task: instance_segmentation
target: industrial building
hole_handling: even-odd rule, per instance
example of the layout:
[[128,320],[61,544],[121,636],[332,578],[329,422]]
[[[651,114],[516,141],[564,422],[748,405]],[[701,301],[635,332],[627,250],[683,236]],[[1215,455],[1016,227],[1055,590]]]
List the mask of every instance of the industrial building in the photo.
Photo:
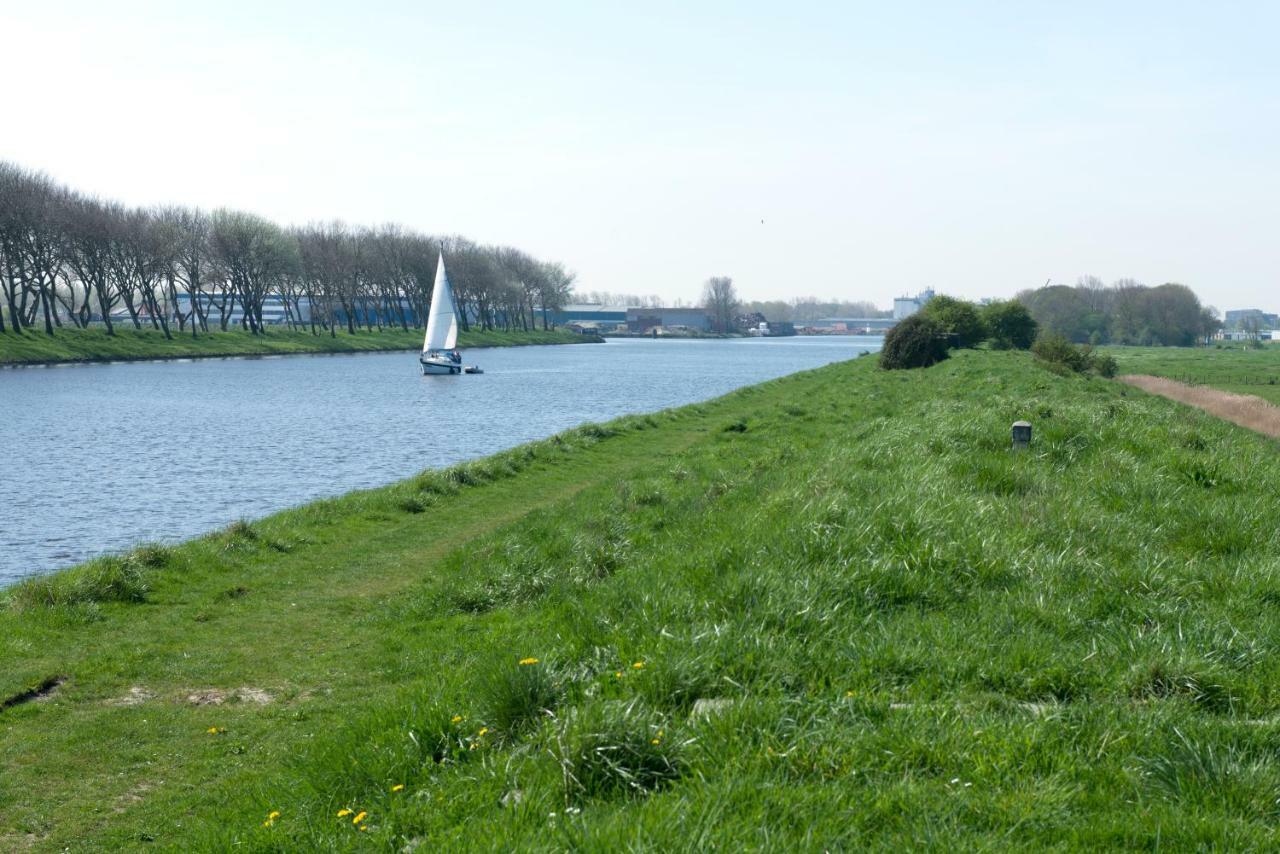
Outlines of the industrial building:
[[706,332],[712,329],[711,319],[704,308],[658,307],[650,308],[627,308],[626,313],[626,324],[629,332],[645,334],[656,329],[687,330]]
[[919,311],[936,295],[932,289],[925,289],[913,297],[905,296],[895,298],[893,309],[893,320],[901,320]]
[[797,322],[796,327],[811,329],[818,332],[829,333],[864,334],[882,334],[895,325],[897,320],[891,317],[863,318],[839,317],[831,317],[809,321]]
[[1280,316],[1273,313],[1267,313],[1259,309],[1241,309],[1237,310],[1227,310],[1224,315],[1224,329],[1229,330],[1244,330],[1247,324],[1252,327],[1254,331],[1269,330],[1280,328]]

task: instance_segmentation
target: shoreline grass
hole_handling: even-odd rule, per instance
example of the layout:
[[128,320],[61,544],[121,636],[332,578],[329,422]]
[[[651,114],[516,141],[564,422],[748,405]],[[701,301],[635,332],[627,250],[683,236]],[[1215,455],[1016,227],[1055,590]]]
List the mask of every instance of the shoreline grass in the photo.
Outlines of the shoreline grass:
[[[174,332],[173,339],[165,339],[161,332],[151,329],[136,330],[117,327],[115,336],[108,336],[103,329],[61,329],[52,337],[30,330],[20,335],[9,332],[0,335],[0,366],[36,365],[89,362],[235,357],[242,356],[394,351],[421,349],[423,333],[419,330],[360,331],[353,335],[341,331],[335,336],[273,328],[257,336],[241,330],[203,334],[196,338]],[[468,348],[596,342],[603,339],[562,331],[467,331],[459,334],[459,348]]]
[[[886,372],[862,358],[739,390],[709,403],[588,426],[472,463],[301,507],[175,547],[142,549],[99,571],[110,584],[60,598],[11,593],[0,613],[0,698],[54,684],[43,696],[0,711],[0,847],[87,850],[388,850],[942,848],[1273,848],[1280,840],[1280,687],[1280,506],[1259,499],[1280,476],[1276,443],[1183,406],[1095,377],[1055,376],[1023,353],[963,351],[929,370]],[[1036,426],[1030,452],[1009,451],[1009,424],[1024,417]]]

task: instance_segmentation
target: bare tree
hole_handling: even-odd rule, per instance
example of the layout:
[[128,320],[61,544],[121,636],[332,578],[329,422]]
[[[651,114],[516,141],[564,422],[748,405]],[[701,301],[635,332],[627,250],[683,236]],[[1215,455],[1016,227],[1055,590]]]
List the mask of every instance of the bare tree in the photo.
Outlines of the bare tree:
[[703,287],[702,302],[710,317],[713,330],[722,333],[732,331],[734,327],[734,319],[739,303],[736,290],[730,277],[723,276],[709,278]]

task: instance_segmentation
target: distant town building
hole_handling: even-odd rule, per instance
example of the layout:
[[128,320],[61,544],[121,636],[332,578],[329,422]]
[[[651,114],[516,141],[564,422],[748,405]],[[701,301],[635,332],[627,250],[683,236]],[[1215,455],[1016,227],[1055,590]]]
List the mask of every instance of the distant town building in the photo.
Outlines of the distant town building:
[[867,318],[841,317],[831,317],[797,323],[799,326],[819,332],[859,334],[876,334],[885,332],[896,324],[897,320],[889,317]]
[[704,308],[653,307],[651,308],[627,308],[626,313],[626,324],[629,331],[636,333],[647,333],[656,329],[687,330],[706,332],[712,329],[711,319]]
[[1225,311],[1224,327],[1229,330],[1240,330],[1245,328],[1246,324],[1253,326],[1256,331],[1275,329],[1280,326],[1280,315],[1264,312],[1259,309],[1240,309]]
[[921,310],[936,294],[932,289],[925,289],[913,297],[905,296],[895,298],[893,309],[893,320],[900,320],[910,316]]
[[596,303],[586,303],[584,304],[568,304],[548,314],[552,324],[558,326],[572,326],[581,331],[611,332],[627,327],[627,308],[618,306],[608,306]]

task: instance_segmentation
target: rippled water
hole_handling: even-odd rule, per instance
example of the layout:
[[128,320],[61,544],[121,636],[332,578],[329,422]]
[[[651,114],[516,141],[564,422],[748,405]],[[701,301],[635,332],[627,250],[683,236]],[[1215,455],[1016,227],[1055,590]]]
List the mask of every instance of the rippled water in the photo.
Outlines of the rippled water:
[[0,413],[6,462],[0,465],[0,585],[147,541],[178,541],[243,518],[253,518],[318,497],[384,484],[420,471],[482,456],[583,423],[708,399],[747,384],[844,359],[880,347],[878,338],[845,337],[692,341],[612,340],[606,344],[469,350],[463,360],[484,367],[484,375],[421,377],[414,353],[302,356],[0,369]]

